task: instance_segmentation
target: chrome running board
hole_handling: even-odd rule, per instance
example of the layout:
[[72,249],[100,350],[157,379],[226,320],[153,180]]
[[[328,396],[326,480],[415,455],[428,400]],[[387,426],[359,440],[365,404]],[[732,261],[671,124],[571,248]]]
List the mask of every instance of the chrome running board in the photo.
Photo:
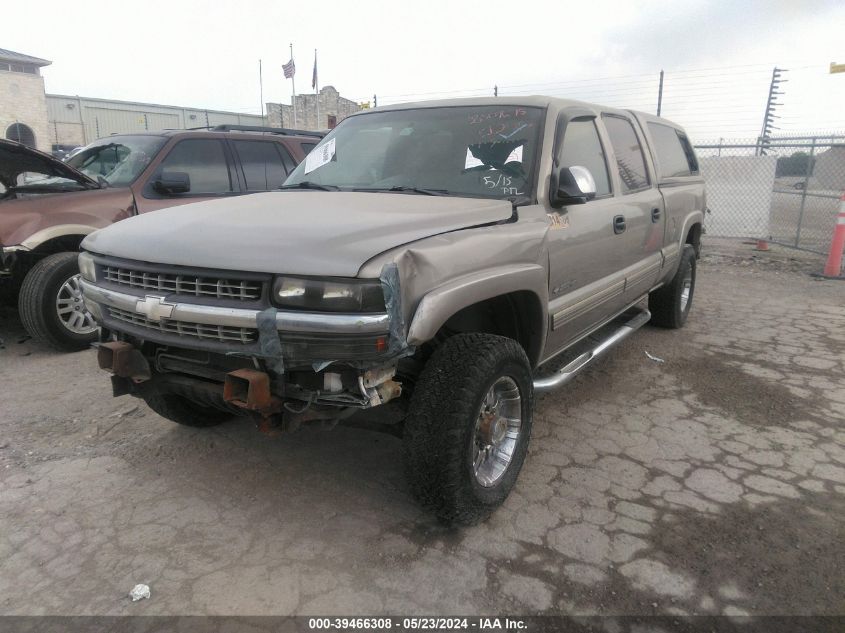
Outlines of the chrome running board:
[[647,309],[643,309],[619,327],[592,349],[583,353],[559,370],[547,376],[537,378],[533,381],[534,391],[538,393],[545,393],[558,388],[568,383],[583,370],[613,347],[625,339],[648,322],[652,316]]

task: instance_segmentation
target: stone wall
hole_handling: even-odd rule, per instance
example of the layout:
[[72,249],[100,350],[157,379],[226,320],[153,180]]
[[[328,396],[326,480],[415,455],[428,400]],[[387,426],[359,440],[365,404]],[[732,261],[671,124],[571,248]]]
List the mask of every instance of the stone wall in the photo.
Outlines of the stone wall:
[[309,130],[324,130],[329,128],[329,116],[335,116],[337,124],[344,118],[361,109],[358,103],[340,96],[339,92],[332,86],[325,86],[319,90],[319,122],[317,118],[317,94],[296,94],[296,120],[294,120],[293,105],[277,103],[267,103],[267,109],[268,125],[272,127],[280,127]]
[[49,124],[43,77],[37,75],[6,71],[0,71],[0,137],[6,138],[6,132],[11,125],[18,123],[26,125],[34,132],[37,149],[49,152],[54,141],[52,132]]

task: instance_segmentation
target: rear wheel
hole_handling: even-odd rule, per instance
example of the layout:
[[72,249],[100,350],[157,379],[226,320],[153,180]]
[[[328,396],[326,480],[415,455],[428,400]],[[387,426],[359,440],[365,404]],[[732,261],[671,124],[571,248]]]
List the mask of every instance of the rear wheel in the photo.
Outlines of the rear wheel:
[[526,455],[532,424],[533,388],[529,362],[521,346],[511,339],[487,334],[458,334],[445,341],[434,353],[425,366],[413,394],[404,431],[405,464],[413,495],[444,523],[470,525],[485,519],[505,500],[515,483]]
[[51,254],[40,261],[26,274],[18,298],[18,309],[24,327],[34,338],[63,351],[73,351],[87,348],[97,337],[97,325],[92,316],[84,307],[80,286],[80,278],[76,252]]
[[650,323],[662,327],[676,329],[683,326],[690,311],[695,287],[697,263],[694,246],[686,244],[683,248],[678,269],[675,275],[669,283],[654,291],[649,296],[649,309],[652,315]]
[[176,394],[167,394],[151,393],[143,396],[148,406],[157,414],[180,425],[195,427],[209,427],[218,425],[232,418],[231,414],[216,408],[200,405]]

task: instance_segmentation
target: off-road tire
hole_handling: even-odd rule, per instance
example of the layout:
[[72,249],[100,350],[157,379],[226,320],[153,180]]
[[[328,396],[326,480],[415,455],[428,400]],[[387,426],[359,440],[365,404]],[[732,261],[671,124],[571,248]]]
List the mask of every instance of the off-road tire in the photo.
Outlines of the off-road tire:
[[[648,303],[651,314],[651,324],[661,327],[675,329],[681,328],[685,323],[692,305],[695,287],[697,263],[695,249],[692,245],[686,244],[682,249],[678,268],[675,275],[669,283],[650,293]],[[689,289],[689,297],[684,307],[682,299],[684,288],[684,282],[691,274],[691,285]]]
[[153,411],[162,417],[181,425],[192,427],[210,427],[218,425],[232,418],[232,414],[216,408],[200,405],[176,394],[147,393],[142,398]]
[[32,267],[24,278],[18,297],[18,310],[23,326],[34,339],[41,341],[61,351],[75,351],[88,348],[97,338],[97,332],[82,334],[71,332],[62,323],[57,312],[56,298],[61,286],[72,277],[79,273],[78,262],[78,254],[73,252],[64,252],[47,256]]
[[[514,485],[525,458],[531,431],[533,403],[533,388],[530,364],[522,347],[512,339],[494,335],[473,333],[454,335],[435,350],[422,372],[411,399],[403,437],[405,466],[412,493],[422,505],[433,512],[442,523],[472,525],[488,517],[507,497]],[[475,427],[484,396],[493,383],[501,376],[510,376],[520,391],[522,426],[511,461],[500,480],[493,487],[483,487],[477,481],[473,471],[472,455],[475,439]]]

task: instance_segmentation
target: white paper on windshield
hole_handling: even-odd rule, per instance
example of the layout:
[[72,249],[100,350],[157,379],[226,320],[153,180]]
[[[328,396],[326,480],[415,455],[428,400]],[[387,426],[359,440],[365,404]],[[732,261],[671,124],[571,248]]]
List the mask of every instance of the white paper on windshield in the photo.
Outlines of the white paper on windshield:
[[470,168],[479,166],[484,164],[483,162],[474,156],[471,152],[469,148],[467,148],[465,163],[464,169],[468,169]]
[[304,173],[307,174],[323,166],[331,161],[335,154],[335,139],[333,138],[326,143],[313,150],[306,156]]
[[505,161],[505,164],[512,161],[519,162],[521,163],[523,159],[523,145],[520,145],[512,150]]

